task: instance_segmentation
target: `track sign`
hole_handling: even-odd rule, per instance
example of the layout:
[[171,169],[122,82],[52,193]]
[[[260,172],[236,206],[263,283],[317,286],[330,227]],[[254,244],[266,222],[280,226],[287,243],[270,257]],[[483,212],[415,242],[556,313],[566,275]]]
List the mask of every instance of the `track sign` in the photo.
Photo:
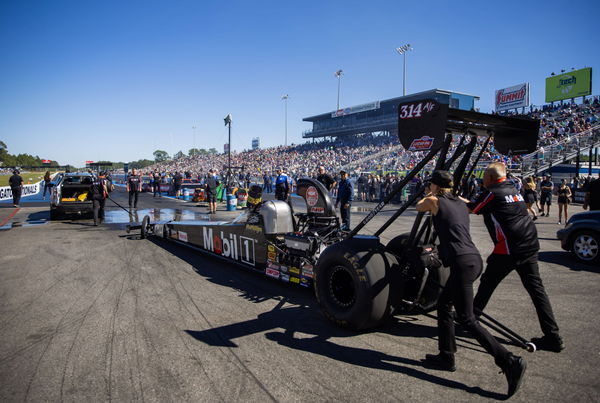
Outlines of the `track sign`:
[[44,164],[50,164],[52,161],[53,160],[43,159],[42,162]]
[[407,150],[418,151],[422,151],[430,149],[444,140],[448,108],[448,104],[441,104],[437,101],[432,99],[425,99],[425,100],[405,102],[398,105],[398,134],[400,142]]

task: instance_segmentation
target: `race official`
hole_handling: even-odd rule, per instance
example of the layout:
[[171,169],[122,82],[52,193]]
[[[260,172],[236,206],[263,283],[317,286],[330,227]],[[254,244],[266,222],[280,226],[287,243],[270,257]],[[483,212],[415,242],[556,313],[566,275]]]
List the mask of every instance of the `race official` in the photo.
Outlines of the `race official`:
[[495,246],[492,253],[487,260],[487,265],[474,301],[475,308],[483,311],[497,286],[513,269],[517,271],[525,288],[529,294],[535,307],[541,328],[544,335],[540,338],[533,338],[532,341],[538,348],[556,352],[560,352],[564,347],[549,299],[546,293],[539,273],[538,260],[539,244],[536,227],[528,213],[524,199],[506,177],[506,168],[504,164],[496,162],[489,165],[484,172],[483,185],[486,189],[475,202],[467,204],[474,214],[483,214],[485,224]]
[[183,178],[181,174],[177,171],[176,171],[173,177],[173,187],[176,199],[180,196],[181,191],[181,187]]
[[287,201],[291,192],[290,179],[287,174],[285,174],[283,169],[276,169],[277,176],[275,182],[275,196],[277,200]]
[[108,195],[108,182],[106,178],[104,173],[100,173],[99,177],[93,177],[92,183],[90,187],[90,191],[91,199],[93,204],[93,208],[94,226],[98,226],[98,224],[103,222],[104,218],[104,214],[105,202]]
[[9,179],[9,186],[10,186],[13,198],[13,207],[19,207],[23,186],[23,180],[18,169],[13,170],[13,175]]
[[131,173],[127,178],[126,189],[129,194],[129,208],[137,208],[138,196],[139,192],[141,192],[142,180],[140,176],[139,176],[134,168]]
[[336,202],[335,206],[337,207],[340,206],[340,211],[342,223],[341,229],[346,231],[350,231],[350,209],[354,194],[353,186],[348,179],[348,173],[342,170],[340,174],[341,179],[338,186],[338,190]]
[[318,173],[317,180],[323,184],[326,188],[329,192],[330,191],[334,188],[337,183],[335,181],[330,175],[326,173],[324,166],[320,166],[318,169]]
[[216,214],[216,201],[217,187],[219,186],[219,182],[216,177],[216,173],[211,169],[210,169],[205,183],[206,187],[206,199],[208,203],[209,210],[209,214]]
[[483,265],[481,257],[470,236],[469,212],[462,200],[452,194],[453,176],[447,171],[433,171],[430,181],[430,193],[416,204],[416,211],[431,213],[434,227],[439,238],[439,250],[441,259],[445,266],[450,266],[450,274],[438,301],[438,311],[439,355],[426,354],[425,364],[435,368],[452,372],[456,370],[454,355],[457,349],[456,345],[454,317],[452,307],[456,310],[457,318],[464,328],[470,332],[484,349],[494,357],[495,362],[505,373],[508,383],[508,397],[514,394],[518,388],[526,368],[526,362],[520,357],[514,356],[505,348],[486,330],[478,322],[473,311],[473,283],[481,274]]

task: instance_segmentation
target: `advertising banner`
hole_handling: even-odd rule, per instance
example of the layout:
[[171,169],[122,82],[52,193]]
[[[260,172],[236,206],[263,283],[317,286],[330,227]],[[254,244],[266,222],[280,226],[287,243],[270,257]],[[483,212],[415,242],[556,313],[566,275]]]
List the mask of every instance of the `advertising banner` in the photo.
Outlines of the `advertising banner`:
[[228,153],[229,151],[229,145],[230,144],[226,143],[223,148],[224,149],[224,153]]
[[366,111],[380,109],[380,101],[376,101],[365,104],[355,106],[337,110],[330,115],[334,118],[347,115]]
[[551,102],[591,95],[592,91],[592,68],[585,68],[546,78],[545,102]]
[[501,111],[529,106],[529,82],[501,89],[495,91],[495,111]]
[[[36,194],[39,192],[40,188],[39,182],[35,184],[23,185],[21,197],[24,197]],[[0,187],[0,200],[8,200],[12,199],[12,192],[9,186]]]
[[259,138],[253,138],[252,141],[252,149],[255,150],[259,148],[260,146],[260,142]]

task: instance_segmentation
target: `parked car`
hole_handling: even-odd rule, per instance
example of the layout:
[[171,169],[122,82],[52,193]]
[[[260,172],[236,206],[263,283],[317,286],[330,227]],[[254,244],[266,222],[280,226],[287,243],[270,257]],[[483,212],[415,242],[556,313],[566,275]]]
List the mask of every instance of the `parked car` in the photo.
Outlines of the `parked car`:
[[50,200],[50,218],[51,220],[68,215],[75,215],[80,216],[85,215],[89,215],[93,213],[93,205],[91,200],[88,196],[93,179],[92,174],[88,173],[66,173],[61,175],[52,188],[52,192]]
[[591,211],[575,214],[569,219],[565,228],[558,231],[557,236],[561,243],[562,248],[573,253],[578,260],[588,263],[600,263],[600,211]]

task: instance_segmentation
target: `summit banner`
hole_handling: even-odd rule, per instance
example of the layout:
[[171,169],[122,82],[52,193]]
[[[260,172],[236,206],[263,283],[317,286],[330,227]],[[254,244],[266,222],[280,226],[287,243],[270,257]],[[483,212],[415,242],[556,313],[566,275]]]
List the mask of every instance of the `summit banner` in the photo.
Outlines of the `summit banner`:
[[592,68],[584,68],[582,69],[576,70],[558,75],[551,76],[546,78],[546,84],[545,101],[550,102],[590,95],[592,92]]
[[495,93],[495,111],[501,111],[529,106],[529,82],[498,90]]

